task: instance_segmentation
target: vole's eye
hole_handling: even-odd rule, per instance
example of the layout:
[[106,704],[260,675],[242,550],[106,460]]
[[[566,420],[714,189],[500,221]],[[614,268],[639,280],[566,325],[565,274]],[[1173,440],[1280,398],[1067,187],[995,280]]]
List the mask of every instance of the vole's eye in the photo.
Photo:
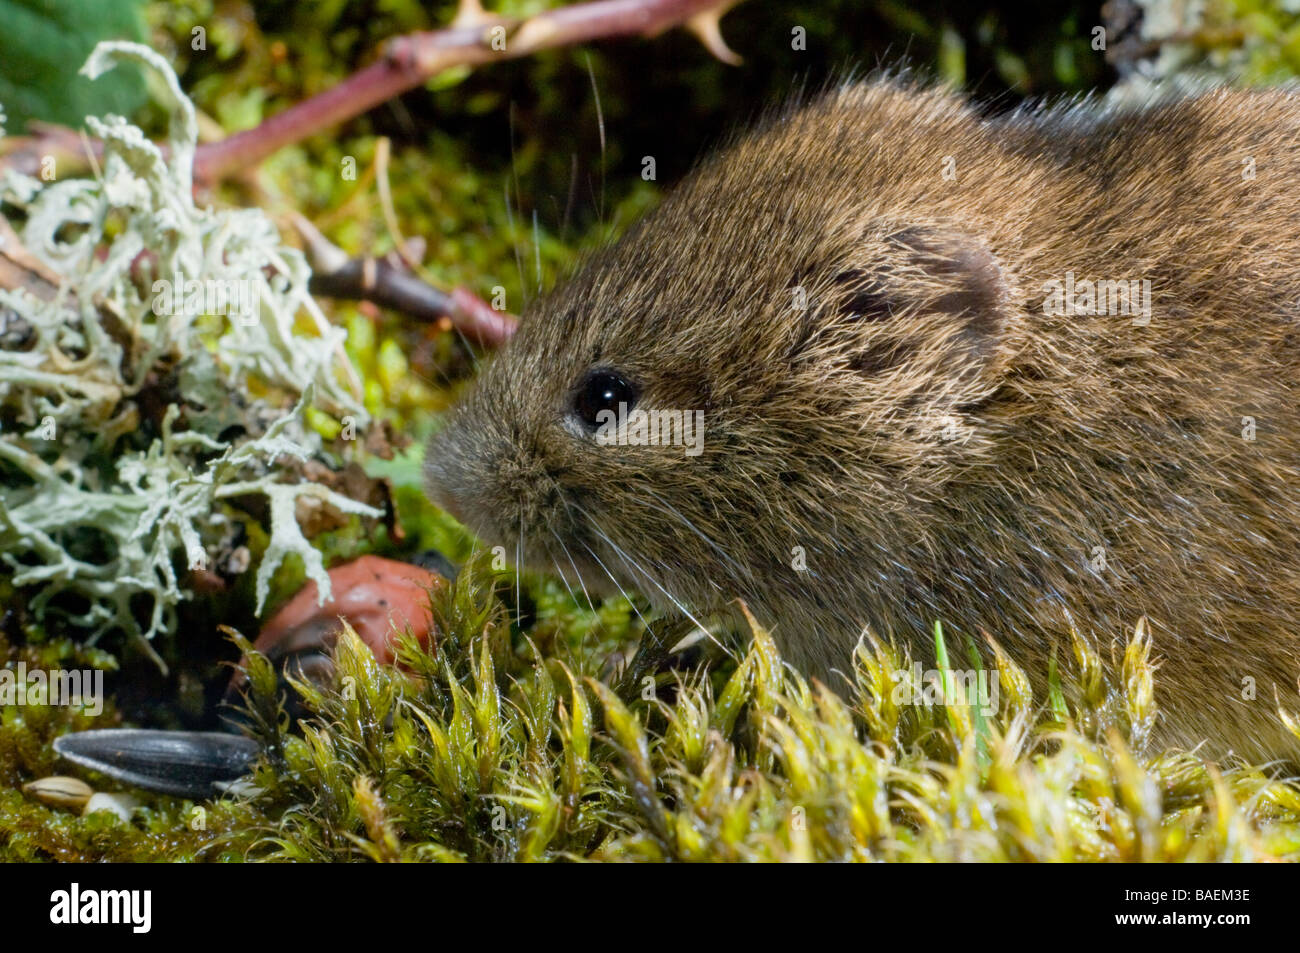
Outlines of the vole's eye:
[[631,409],[637,398],[636,389],[626,378],[614,371],[606,369],[591,370],[580,384],[573,401],[573,411],[586,426],[594,429],[607,419],[599,416],[603,410],[617,415],[620,411],[620,405],[626,405],[624,409]]

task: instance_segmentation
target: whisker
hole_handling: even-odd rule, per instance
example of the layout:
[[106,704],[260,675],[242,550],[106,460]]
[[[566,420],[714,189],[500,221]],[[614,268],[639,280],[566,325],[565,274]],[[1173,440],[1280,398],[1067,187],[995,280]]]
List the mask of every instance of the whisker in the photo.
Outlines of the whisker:
[[591,82],[595,107],[597,115],[601,154],[600,174],[601,186],[597,212],[597,218],[604,225],[608,225],[605,221],[606,159],[606,133],[603,112],[597,83],[590,55],[586,54],[586,64]]
[[746,580],[753,580],[750,572],[736,562],[722,546],[708,536],[660,495],[647,488],[647,492],[661,502],[666,509],[650,505],[655,509],[680,520],[683,525],[709,546],[730,565],[734,567]]
[[585,586],[581,572],[577,566],[568,547],[563,541],[559,534],[552,530],[552,534],[564,552],[574,570],[579,586],[583,592],[589,606],[594,608],[595,604]]
[[619,547],[610,540],[601,531],[602,536],[629,569],[638,572],[665,595],[683,615],[687,618],[711,641],[725,653],[731,654],[730,649],[718,640],[705,624],[692,613],[674,596],[666,589],[646,570],[638,564]]
[[[514,234],[514,220],[511,208],[510,191],[512,182],[514,187],[515,206],[521,216],[525,214],[520,190],[515,142],[515,103],[511,101],[508,111],[508,131],[511,156],[511,177],[506,181],[505,189],[507,220],[512,234]],[[521,294],[523,295],[523,304],[527,304],[529,295],[519,243],[515,241],[513,251],[515,256]]]
[[[649,623],[636,606],[634,598],[623,586],[596,552],[584,541],[580,540],[582,546],[610,579],[619,593],[628,601],[634,611],[645,627],[649,629]],[[586,520],[594,526],[594,522],[582,507],[567,500],[562,499],[565,507],[571,511],[576,507]],[[596,529],[602,536],[606,535],[596,525]]]
[[577,153],[571,153],[571,168],[569,189],[560,229],[561,240],[567,240],[570,221],[578,185],[578,158]]
[[538,216],[535,208],[532,213],[533,238],[537,289],[537,293],[541,295],[543,284],[543,279],[541,253]]
[[[552,559],[552,565],[561,579],[562,584],[574,602],[577,603],[576,594],[567,579],[560,564],[556,560]],[[552,529],[552,536],[558,540],[558,538]]]
[[707,633],[707,628],[674,595],[667,590],[655,579],[653,574],[648,571],[624,552],[580,505],[573,504],[604,541],[634,574],[638,573],[667,597],[680,612]]
[[521,569],[523,550],[523,509],[521,503],[519,522],[519,530],[517,538],[515,566],[516,594],[516,625],[522,629],[522,594]]
[[626,591],[618,580],[591,547],[583,541],[582,545],[610,579],[618,591],[627,601],[646,629],[650,630],[650,624],[637,607],[633,596]]
[[[516,241],[513,251],[521,292],[525,297],[525,304],[527,297],[527,285],[521,252]],[[509,183],[507,182],[504,189],[505,208],[508,226],[513,235],[515,229],[514,217],[511,200]]]

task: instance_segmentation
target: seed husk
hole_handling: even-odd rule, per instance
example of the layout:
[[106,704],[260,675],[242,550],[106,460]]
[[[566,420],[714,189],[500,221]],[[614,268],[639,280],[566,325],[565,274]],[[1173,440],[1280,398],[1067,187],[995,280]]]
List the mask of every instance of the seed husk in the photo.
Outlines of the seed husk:
[[78,778],[67,776],[50,776],[29,782],[23,786],[24,793],[48,805],[78,810],[82,809],[96,792],[86,783]]

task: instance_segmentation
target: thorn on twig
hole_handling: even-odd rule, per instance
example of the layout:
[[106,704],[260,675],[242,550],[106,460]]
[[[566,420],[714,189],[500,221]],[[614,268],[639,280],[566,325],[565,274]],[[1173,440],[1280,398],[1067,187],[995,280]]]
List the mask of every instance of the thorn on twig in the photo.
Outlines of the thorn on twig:
[[689,19],[685,25],[686,29],[697,37],[710,54],[728,65],[737,66],[743,62],[743,58],[729,48],[721,32],[721,18],[740,0],[728,0],[718,6],[700,13]]
[[451,28],[477,27],[485,24],[499,22],[496,18],[485,12],[480,0],[460,0],[457,14],[451,24]]

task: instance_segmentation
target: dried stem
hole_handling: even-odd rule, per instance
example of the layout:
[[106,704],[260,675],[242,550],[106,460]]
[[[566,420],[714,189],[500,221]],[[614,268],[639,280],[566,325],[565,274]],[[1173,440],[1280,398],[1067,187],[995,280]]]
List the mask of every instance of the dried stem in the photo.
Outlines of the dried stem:
[[310,292],[315,295],[352,300],[363,300],[398,311],[414,319],[432,322],[448,322],[470,341],[489,347],[499,346],[513,334],[518,322],[511,314],[496,311],[466,288],[458,287],[449,292],[434,287],[413,273],[386,259],[352,258],[324,237],[310,221],[295,211],[288,216],[303,240],[313,272],[309,285]]

